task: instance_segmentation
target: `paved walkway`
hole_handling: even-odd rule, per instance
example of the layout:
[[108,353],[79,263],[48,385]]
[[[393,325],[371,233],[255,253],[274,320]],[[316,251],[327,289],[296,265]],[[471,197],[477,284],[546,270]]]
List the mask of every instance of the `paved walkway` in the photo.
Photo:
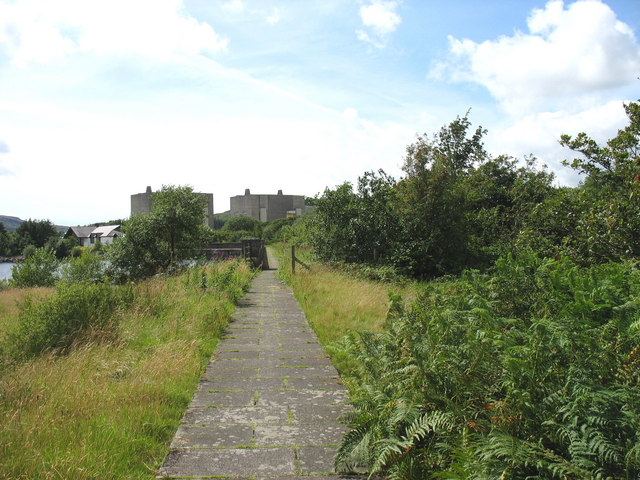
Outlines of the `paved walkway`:
[[[161,470],[162,478],[201,478],[227,476],[235,479],[272,480],[309,480],[308,474],[315,480],[336,480],[333,458],[346,426],[337,420],[349,409],[346,392],[334,367],[318,342],[290,289],[278,281],[274,270],[262,271],[254,280],[250,291],[243,297],[223,338],[220,342],[177,432]],[[269,257],[270,266],[274,267],[275,259]]]

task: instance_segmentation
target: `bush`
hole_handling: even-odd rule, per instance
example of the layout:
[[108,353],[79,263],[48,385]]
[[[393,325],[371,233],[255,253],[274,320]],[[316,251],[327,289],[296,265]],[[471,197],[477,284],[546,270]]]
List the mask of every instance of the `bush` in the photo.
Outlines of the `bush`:
[[57,280],[56,273],[59,263],[54,254],[50,251],[43,248],[35,249],[26,257],[24,261],[15,265],[12,269],[12,278],[11,282],[13,286],[21,288],[26,287],[40,287],[53,286]]
[[283,218],[271,221],[266,224],[263,228],[262,237],[265,241],[269,243],[282,241],[283,230],[286,231],[287,227],[291,227],[297,219],[296,217],[290,217],[288,218]]
[[88,331],[113,331],[116,324],[116,315],[119,310],[132,302],[133,296],[131,287],[115,287],[102,284],[90,285],[85,283],[81,284],[60,283],[53,297],[38,303],[28,300],[19,313],[19,326],[16,332],[9,335],[9,345],[13,352],[13,357],[30,357],[49,350],[63,350],[84,339]]
[[394,302],[385,332],[353,334],[343,341],[343,351],[357,367],[347,381],[354,387],[352,428],[341,444],[338,461],[345,468],[364,461],[373,471],[404,479],[427,478],[469,479],[492,478],[567,478],[637,478],[640,474],[640,356],[638,346],[640,342],[640,273],[634,263],[608,264],[582,269],[566,259],[552,260],[526,255],[502,259],[491,276],[467,271],[461,280],[429,283],[416,302],[407,309]]
[[222,231],[234,231],[232,232],[243,231],[252,232],[250,236],[253,237],[259,237],[261,233],[260,228],[260,222],[252,217],[244,215],[240,215],[229,218],[222,228]]
[[239,242],[243,239],[252,238],[257,237],[253,231],[241,230],[228,231],[222,230],[216,230],[210,237],[210,242],[215,243],[234,243]]
[[28,259],[37,249],[38,248],[33,245],[28,245],[23,249],[22,254],[22,256],[26,259]]
[[106,281],[105,264],[104,260],[95,253],[86,250],[78,257],[70,257],[67,261],[62,264],[61,273],[61,280],[72,283],[100,283]]

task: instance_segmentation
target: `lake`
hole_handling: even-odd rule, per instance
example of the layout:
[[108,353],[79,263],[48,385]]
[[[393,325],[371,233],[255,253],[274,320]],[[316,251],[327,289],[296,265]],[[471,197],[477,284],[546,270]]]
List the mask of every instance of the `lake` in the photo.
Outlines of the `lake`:
[[11,278],[12,272],[12,266],[16,264],[12,263],[0,263],[0,280],[7,279]]

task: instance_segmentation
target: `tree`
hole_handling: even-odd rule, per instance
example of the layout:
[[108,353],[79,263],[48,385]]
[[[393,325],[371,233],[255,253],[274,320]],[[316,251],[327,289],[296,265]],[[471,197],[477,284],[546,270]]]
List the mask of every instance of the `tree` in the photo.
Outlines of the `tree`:
[[163,186],[161,190],[153,194],[152,215],[157,227],[156,234],[169,245],[170,259],[172,263],[179,259],[191,256],[195,247],[200,246],[206,228],[204,224],[205,217],[206,201],[201,195],[194,193],[192,188],[188,186]]
[[585,209],[578,224],[578,234],[582,240],[587,261],[596,262],[626,258],[640,258],[640,105],[637,101],[623,105],[630,123],[602,147],[584,132],[573,137],[566,135],[561,136],[561,144],[582,155],[564,163],[587,176],[581,190],[585,203]]
[[123,224],[124,237],[116,239],[107,252],[107,258],[110,266],[109,274],[117,280],[146,278],[166,269],[170,265],[171,257],[167,244],[159,238],[158,225],[152,215],[136,214]]
[[21,239],[24,244],[23,247],[27,245],[33,245],[38,248],[43,248],[51,237],[57,237],[58,233],[54,225],[48,220],[34,220],[28,219],[19,225],[15,232]]
[[196,248],[203,246],[205,237],[210,233],[210,229],[204,225],[205,213],[205,200],[189,186],[164,186],[154,194],[151,214],[146,215],[140,214],[132,216],[123,226],[124,237],[116,239],[107,254],[111,265],[111,274],[120,279],[127,278],[144,278],[166,270],[181,260],[194,257]]
[[513,243],[526,226],[531,213],[554,192],[553,181],[554,176],[543,168],[538,167],[536,159],[532,157],[525,158],[523,164],[512,157],[501,156],[488,160],[473,170],[463,183],[469,204],[467,215],[471,256],[475,263],[469,267],[480,268],[490,266],[499,256],[513,249]]
[[358,260],[356,234],[354,230],[355,220],[358,214],[357,198],[350,183],[346,182],[333,190],[328,188],[324,191],[323,195],[316,199],[316,210],[310,221],[310,236],[311,242],[315,247],[315,254],[324,261],[342,261],[353,262]]
[[0,256],[8,256],[12,254],[9,247],[9,234],[6,229],[3,223],[0,221]]
[[40,287],[53,286],[56,281],[56,273],[59,263],[52,251],[42,248],[35,248],[31,254],[22,262],[14,266],[12,270],[12,278],[11,282],[13,286],[21,288],[28,287]]
[[400,218],[403,240],[395,247],[394,256],[396,264],[407,273],[420,277],[429,277],[458,272],[463,268],[473,263],[469,246],[469,227],[467,214],[469,200],[464,181],[472,172],[476,166],[485,162],[489,158],[481,140],[486,131],[480,126],[469,135],[470,123],[467,113],[463,118],[458,117],[431,138],[426,135],[419,136],[416,142],[408,147],[403,169],[406,175],[398,184],[398,198],[396,210]]
[[357,215],[354,226],[358,251],[359,260],[365,262],[389,262],[393,248],[400,234],[400,226],[394,207],[397,197],[396,182],[394,178],[386,174],[382,169],[377,172],[367,172],[358,179],[357,190]]

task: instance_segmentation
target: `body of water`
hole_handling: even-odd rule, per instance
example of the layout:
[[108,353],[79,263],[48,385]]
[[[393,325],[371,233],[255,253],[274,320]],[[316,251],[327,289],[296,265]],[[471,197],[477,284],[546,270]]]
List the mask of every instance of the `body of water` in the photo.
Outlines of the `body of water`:
[[12,263],[0,263],[0,280],[7,279],[11,278],[12,272],[12,266],[16,264]]

